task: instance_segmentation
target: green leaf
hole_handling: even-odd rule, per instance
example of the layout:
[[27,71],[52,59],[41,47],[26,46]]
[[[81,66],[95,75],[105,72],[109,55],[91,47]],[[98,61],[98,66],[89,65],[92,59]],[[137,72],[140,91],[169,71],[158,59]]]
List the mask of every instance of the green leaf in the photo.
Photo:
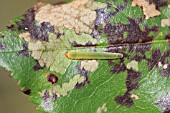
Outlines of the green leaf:
[[[1,32],[0,45],[0,65],[12,73],[12,77],[19,82],[22,87],[22,91],[29,96],[30,101],[38,105],[38,109],[43,112],[52,113],[100,113],[104,112],[111,113],[152,113],[169,112],[170,82],[170,27],[169,23],[170,15],[169,1],[163,0],[158,2],[154,0],[149,2],[147,1],[140,2],[140,0],[127,1],[123,0],[77,0],[64,4],[57,4],[55,5],[43,3],[38,3],[32,8],[28,10],[26,14],[11,21],[12,25],[8,29]],[[74,60],[66,58],[66,53],[73,50],[87,52],[98,52],[121,53],[124,57],[120,59],[106,60]],[[151,8],[149,14],[147,11]]]

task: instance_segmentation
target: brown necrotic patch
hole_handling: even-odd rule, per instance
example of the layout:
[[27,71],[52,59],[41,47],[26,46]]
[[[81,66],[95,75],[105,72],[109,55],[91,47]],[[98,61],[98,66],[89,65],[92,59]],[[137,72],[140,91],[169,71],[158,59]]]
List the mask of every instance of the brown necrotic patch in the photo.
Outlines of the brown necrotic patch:
[[31,91],[31,89],[26,89],[28,90],[23,91],[24,94],[29,95],[30,95]]
[[170,40],[170,33],[166,35],[165,38],[165,39]]
[[134,105],[134,102],[130,96],[132,95],[128,93],[126,93],[122,96],[117,96],[115,99],[115,101],[119,104],[120,104],[124,106],[130,107],[130,106]]
[[[139,44],[117,44],[113,46],[107,48],[109,49],[105,50],[108,52],[114,52],[123,53],[124,57],[123,59],[119,59],[119,61],[109,60],[108,61],[109,66],[111,66],[112,67],[110,73],[116,75],[114,74],[118,74],[122,72],[126,72],[127,73],[126,82],[126,89],[127,89],[124,95],[123,96],[121,95],[117,96],[115,99],[116,102],[124,106],[128,106],[128,107],[133,105],[134,103],[133,99],[131,97],[131,92],[136,89],[139,88],[139,82],[141,78],[141,72],[133,70],[131,67],[131,69],[127,69],[125,62],[125,58],[126,59],[130,61],[134,60],[140,62],[145,59],[146,60],[145,52],[149,51],[151,48],[151,44],[149,43],[143,43]],[[127,54],[127,52],[129,53],[131,54]]]
[[35,12],[34,8],[32,8],[28,10],[27,13],[26,15],[25,13],[25,18],[20,21],[17,22],[18,28],[20,30],[28,31],[31,35],[29,36],[33,39],[35,39],[43,41],[48,41],[49,34],[48,34],[49,32],[54,33],[54,26],[52,26],[49,22],[45,22],[38,24],[35,20]]
[[[153,36],[149,36],[150,31],[156,31],[160,30],[158,28],[154,26],[153,28],[149,28],[145,26],[145,29],[143,30],[142,31],[139,25],[142,21],[142,19],[133,19],[129,18],[128,21],[129,19],[129,24],[121,24],[121,23],[116,25],[112,25],[109,23],[107,23],[104,30],[107,35],[109,43],[112,45],[113,44],[122,44],[126,43],[130,44],[139,43],[143,43],[152,41],[154,37]],[[127,35],[125,38],[124,35],[125,31],[127,34]]]
[[164,1],[160,0],[146,0],[150,3],[148,4],[155,4],[156,5],[156,9],[159,10],[160,7],[168,6],[168,3]]
[[141,72],[137,72],[131,69],[129,69],[131,70],[127,69],[128,77],[127,75],[126,81],[126,85],[127,89],[126,93],[122,96],[117,96],[115,99],[116,102],[122,105],[130,107],[131,106],[135,103],[134,102],[131,97],[131,92],[136,89],[139,88],[139,83],[141,76]]
[[81,83],[77,83],[75,87],[76,88],[78,89],[84,87],[86,83],[90,84],[90,82],[88,76],[88,71],[83,68],[82,69],[78,66],[76,67],[77,69],[79,75],[80,73],[80,75],[85,77],[85,80]]
[[125,9],[125,8],[127,4],[123,4],[119,6],[116,7],[114,12],[108,11],[110,12],[106,11],[113,6],[112,5],[110,2],[107,2],[107,7],[105,8],[100,9],[96,10],[97,15],[96,19],[94,23],[94,28],[92,33],[91,36],[95,38],[100,38],[101,34],[105,33],[104,32],[104,29],[107,22],[108,24],[108,18],[109,18],[116,15],[116,14],[124,9]]
[[170,64],[168,63],[168,59],[170,56],[170,50],[163,52],[165,53],[160,53],[162,52],[158,49],[154,50],[152,52],[152,57],[149,59],[147,59],[148,63],[148,69],[149,71],[153,69],[154,67],[158,68],[161,76],[165,77],[169,77],[170,75]]
[[97,46],[97,44],[92,44],[92,42],[88,42],[84,45],[79,44],[75,41],[70,44],[74,47],[88,47]]
[[47,76],[48,83],[49,82],[52,84],[54,84],[58,82],[58,77],[54,74],[46,74]]
[[44,69],[45,67],[46,66],[41,67],[38,61],[39,60],[35,60],[35,64],[33,68],[36,72],[37,71],[41,69]]
[[170,113],[170,109],[166,109],[163,113]]

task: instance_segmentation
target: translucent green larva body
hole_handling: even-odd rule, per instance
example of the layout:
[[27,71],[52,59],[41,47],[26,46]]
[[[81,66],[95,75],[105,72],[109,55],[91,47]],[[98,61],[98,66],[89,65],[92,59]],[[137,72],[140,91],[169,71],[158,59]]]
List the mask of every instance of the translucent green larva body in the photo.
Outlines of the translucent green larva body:
[[103,52],[83,52],[72,50],[74,51],[70,51],[66,53],[66,57],[70,59],[77,60],[105,60],[114,59],[123,58],[123,54],[119,53],[115,53]]

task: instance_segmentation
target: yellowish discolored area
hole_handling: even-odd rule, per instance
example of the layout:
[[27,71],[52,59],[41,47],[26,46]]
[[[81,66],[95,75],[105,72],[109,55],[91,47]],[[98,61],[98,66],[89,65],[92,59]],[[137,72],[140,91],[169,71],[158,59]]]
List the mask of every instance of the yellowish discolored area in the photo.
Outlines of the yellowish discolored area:
[[149,2],[145,0],[133,0],[132,5],[133,6],[142,6],[143,8],[143,12],[145,16],[146,19],[150,19],[149,18],[157,16],[161,14],[161,12],[157,10],[156,9],[155,4],[149,4]]
[[138,62],[134,60],[132,61],[131,62],[127,64],[127,69],[133,69],[134,71],[138,71],[139,70],[138,63]]
[[90,72],[94,72],[98,67],[99,63],[95,60],[91,60],[87,61],[81,61],[81,67],[79,68],[83,69],[83,68],[88,71]]
[[75,0],[72,2],[67,4],[57,5],[46,4],[40,3],[35,6],[36,10],[37,10],[36,12],[35,19],[40,23],[45,22],[49,22],[54,26],[58,28],[60,27],[64,27],[68,29],[74,29],[76,33],[88,33],[88,34],[92,33],[92,29],[94,28],[94,22],[96,18],[96,12],[95,10],[97,9],[106,7],[106,4],[102,3],[96,2],[93,0]]
[[166,19],[162,19],[161,22],[161,26],[163,27],[170,26],[170,18]]
[[96,113],[100,113],[107,112],[107,110],[106,103],[105,103],[97,109]]

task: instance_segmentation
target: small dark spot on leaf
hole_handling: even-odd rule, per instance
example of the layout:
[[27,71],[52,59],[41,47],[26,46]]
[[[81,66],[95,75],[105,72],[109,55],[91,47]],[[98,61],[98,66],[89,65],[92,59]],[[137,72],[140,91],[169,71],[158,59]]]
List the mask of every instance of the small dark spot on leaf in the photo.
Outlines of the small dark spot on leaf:
[[170,65],[168,65],[166,69],[161,69],[160,71],[160,75],[164,77],[169,77],[170,75]]
[[21,54],[26,57],[29,57],[29,53],[28,50],[27,52],[28,48],[26,44],[23,44],[23,48],[20,52],[19,50],[19,54]]
[[43,99],[45,100],[50,97],[49,92],[47,90],[44,92]]
[[1,42],[0,43],[0,50],[4,50],[6,48],[4,44]]
[[47,80],[52,84],[54,84],[58,82],[58,77],[54,74],[47,74]]
[[57,34],[57,38],[61,38],[59,37],[63,34],[59,33]]
[[35,60],[35,66],[32,68],[36,71],[37,71],[41,69],[44,69],[45,67],[44,65],[42,68],[37,60]]
[[167,108],[163,113],[170,113],[170,109]]
[[14,26],[13,24],[9,26],[5,26],[8,28],[6,29],[13,30]]
[[158,26],[154,26],[149,30],[157,32],[160,31],[159,27]]
[[31,91],[31,89],[26,89],[28,90],[23,91],[24,94],[29,95],[30,95]]
[[168,39],[170,40],[170,34],[168,34],[165,36],[165,39],[169,40]]

